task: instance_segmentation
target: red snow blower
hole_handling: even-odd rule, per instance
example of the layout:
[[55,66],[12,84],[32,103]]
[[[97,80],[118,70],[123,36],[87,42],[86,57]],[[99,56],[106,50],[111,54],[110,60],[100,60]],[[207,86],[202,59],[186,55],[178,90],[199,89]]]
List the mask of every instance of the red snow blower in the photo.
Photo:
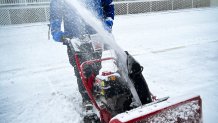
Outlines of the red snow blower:
[[[173,98],[166,97],[154,100],[152,95],[142,74],[143,68],[128,52],[124,53],[126,58],[125,63],[123,63],[120,57],[116,51],[111,48],[97,48],[92,44],[95,40],[89,37],[90,41],[81,43],[89,48],[78,48],[82,44],[78,45],[72,44],[77,41],[69,41],[67,44],[75,54],[76,66],[77,66],[84,86],[93,105],[94,105],[98,112],[97,114],[90,114],[84,118],[84,123],[151,123],[170,123],[202,123],[202,104],[200,96],[192,95],[194,96],[185,96]],[[97,58],[93,57],[96,53],[101,55]],[[78,51],[75,50],[75,46],[77,46]],[[81,42],[81,39],[77,39]]]

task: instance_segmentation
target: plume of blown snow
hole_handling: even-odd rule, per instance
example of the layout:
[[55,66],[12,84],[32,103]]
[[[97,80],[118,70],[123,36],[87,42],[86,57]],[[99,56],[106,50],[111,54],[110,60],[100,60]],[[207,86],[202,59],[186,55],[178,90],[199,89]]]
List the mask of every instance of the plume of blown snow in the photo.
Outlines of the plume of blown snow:
[[102,40],[102,43],[106,44],[111,48],[115,50],[119,58],[119,62],[122,68],[123,76],[127,83],[133,95],[136,102],[136,103],[141,104],[141,103],[135,89],[133,85],[130,81],[131,81],[126,73],[128,73],[127,66],[126,68],[127,63],[126,62],[127,56],[125,52],[118,46],[114,39],[113,35],[107,31],[106,31],[102,22],[97,16],[85,7],[86,5],[79,0],[65,0],[69,5],[72,9],[74,11],[89,25],[96,31]]

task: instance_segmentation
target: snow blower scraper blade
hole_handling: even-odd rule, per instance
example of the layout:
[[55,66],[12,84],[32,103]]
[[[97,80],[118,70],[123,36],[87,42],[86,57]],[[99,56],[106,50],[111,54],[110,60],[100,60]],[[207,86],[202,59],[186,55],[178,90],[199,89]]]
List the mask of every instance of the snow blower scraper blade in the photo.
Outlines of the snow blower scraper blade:
[[196,96],[195,95],[191,96],[184,96],[173,98],[169,98],[168,100],[159,102],[157,103],[145,105],[129,111],[117,115],[110,120],[110,123],[154,123],[158,122],[163,123],[190,123],[202,123],[202,102],[200,96]]

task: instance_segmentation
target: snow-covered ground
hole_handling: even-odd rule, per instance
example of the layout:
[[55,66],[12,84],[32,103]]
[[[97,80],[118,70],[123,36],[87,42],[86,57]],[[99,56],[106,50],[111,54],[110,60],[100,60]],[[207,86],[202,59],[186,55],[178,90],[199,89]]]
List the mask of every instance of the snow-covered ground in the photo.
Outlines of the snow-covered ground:
[[[203,101],[203,118],[205,123],[216,123],[218,115],[218,103],[215,101],[218,100],[218,48],[218,8],[206,8],[202,9],[196,9],[175,11],[144,14],[116,16],[113,33],[118,44],[124,49],[132,53],[135,57],[144,67],[143,73],[152,92],[159,97],[167,96],[174,97],[191,93],[200,94]],[[0,123],[56,123],[65,122],[76,123],[81,120],[80,113],[80,107],[81,99],[72,67],[69,64],[65,46],[59,43],[52,41],[48,41],[47,36],[47,24],[29,24],[31,25],[9,26],[0,28],[0,97]]]

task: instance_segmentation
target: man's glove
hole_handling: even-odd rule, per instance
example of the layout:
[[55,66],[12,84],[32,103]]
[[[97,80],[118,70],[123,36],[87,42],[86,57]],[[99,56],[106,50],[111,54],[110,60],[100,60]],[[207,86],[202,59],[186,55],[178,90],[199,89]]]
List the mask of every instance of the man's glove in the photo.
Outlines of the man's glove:
[[58,32],[53,32],[52,35],[54,40],[58,42],[62,42],[64,34],[64,32],[60,31]]
[[105,24],[105,26],[104,26],[107,31],[110,32],[112,31],[113,21],[114,20],[110,17],[107,17],[104,22]]
[[69,45],[71,39],[69,38],[63,38],[62,41],[63,45]]

